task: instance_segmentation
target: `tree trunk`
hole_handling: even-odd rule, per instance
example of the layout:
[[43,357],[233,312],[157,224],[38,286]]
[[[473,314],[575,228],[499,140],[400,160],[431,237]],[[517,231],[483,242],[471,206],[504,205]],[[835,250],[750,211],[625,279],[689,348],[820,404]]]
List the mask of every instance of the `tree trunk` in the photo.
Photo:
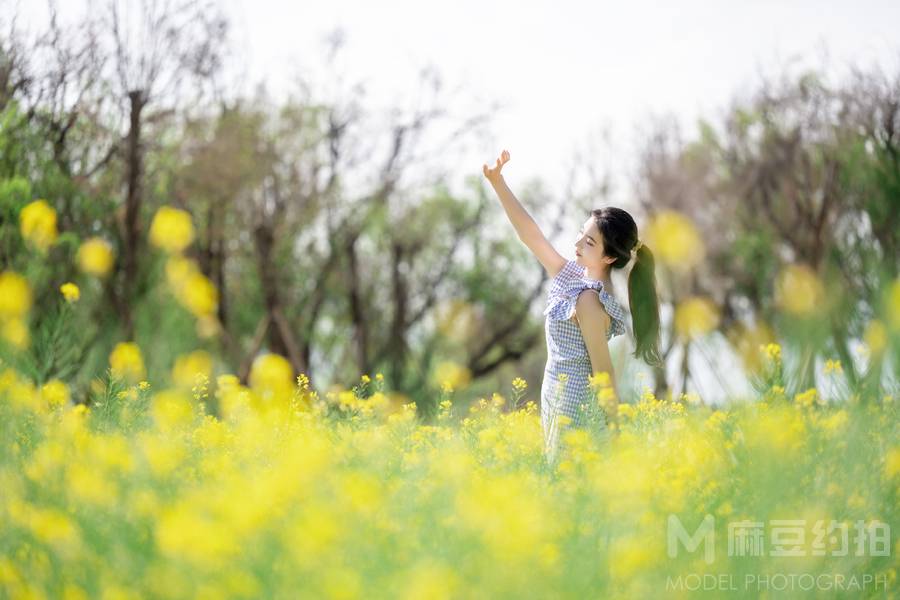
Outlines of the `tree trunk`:
[[399,243],[395,242],[392,248],[391,275],[394,300],[394,313],[390,331],[389,358],[390,356],[391,382],[399,382],[402,378],[408,350],[405,335],[408,309],[407,304],[408,294],[407,285],[400,268],[404,258],[404,247]]
[[304,361],[303,353],[281,308],[277,277],[277,266],[273,258],[274,241],[274,233],[270,224],[258,224],[254,231],[259,263],[261,283],[267,317],[272,326],[268,328],[270,350],[288,358],[295,372],[307,373],[307,366]]
[[349,265],[348,280],[349,299],[354,335],[354,347],[356,356],[357,368],[360,374],[368,374],[370,366],[369,361],[369,338],[368,323],[364,313],[362,293],[360,283],[358,263],[358,256],[356,251],[354,238],[346,247]]
[[138,220],[141,206],[142,194],[141,186],[142,170],[141,131],[141,116],[146,103],[146,98],[143,90],[131,90],[128,95],[130,107],[130,126],[127,138],[126,157],[126,185],[127,189],[124,225],[124,276],[121,307],[126,339],[132,340],[134,336],[134,324],[132,310],[132,303],[138,267],[137,262],[140,240]]

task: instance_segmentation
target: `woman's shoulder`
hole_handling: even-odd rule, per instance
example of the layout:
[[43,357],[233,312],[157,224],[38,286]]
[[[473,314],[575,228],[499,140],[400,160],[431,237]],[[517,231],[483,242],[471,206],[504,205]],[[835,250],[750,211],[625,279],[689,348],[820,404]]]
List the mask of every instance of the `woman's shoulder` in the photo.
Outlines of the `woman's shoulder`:
[[566,260],[561,269],[551,278],[551,289],[574,279],[580,278],[583,274],[583,268],[574,261],[567,259]]
[[548,305],[543,313],[552,320],[569,320],[575,312],[575,307],[578,297],[582,291],[589,289],[594,290],[598,295],[602,305],[611,320],[610,329],[613,335],[624,334],[626,316],[625,311],[614,294],[600,281],[585,278],[584,268],[575,261],[567,260],[561,270],[553,277],[548,296]]
[[625,310],[614,295],[605,289],[599,290],[599,298],[606,312],[611,319],[610,328],[612,336],[624,334],[626,330],[625,324],[626,316]]

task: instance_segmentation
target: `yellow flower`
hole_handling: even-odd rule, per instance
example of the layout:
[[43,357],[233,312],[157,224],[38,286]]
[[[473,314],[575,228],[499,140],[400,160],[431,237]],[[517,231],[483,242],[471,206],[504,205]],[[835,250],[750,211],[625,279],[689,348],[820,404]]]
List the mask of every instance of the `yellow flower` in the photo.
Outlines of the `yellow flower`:
[[368,383],[372,380],[371,379],[367,374],[363,374],[361,378],[361,381],[364,383]]
[[686,216],[674,211],[661,211],[651,221],[644,236],[647,246],[652,248],[657,258],[662,262],[677,271],[686,271],[699,263],[704,257],[705,249],[701,238],[695,226]]
[[683,301],[677,306],[675,314],[675,329],[683,338],[695,339],[711,331],[718,325],[719,319],[718,311],[715,305],[708,299],[700,297],[692,297]]
[[900,475],[900,447],[895,447],[888,451],[885,458],[884,473],[886,479],[890,480]]
[[883,322],[876,318],[868,323],[864,333],[864,340],[866,345],[873,356],[877,357],[881,355],[887,346],[888,341],[887,330]]
[[232,374],[222,374],[217,377],[216,381],[217,389],[220,391],[224,391],[228,389],[232,389],[237,388],[240,384],[239,379],[236,375]]
[[103,277],[109,273],[113,264],[113,253],[110,244],[100,237],[92,237],[81,244],[77,253],[76,260],[81,270],[87,274],[99,277]]
[[2,330],[2,337],[9,343],[16,348],[23,350],[28,346],[30,339],[29,329],[23,319],[16,318],[5,320],[0,320],[0,330]]
[[827,432],[832,433],[836,432],[844,428],[848,419],[847,411],[842,409],[842,410],[836,412],[829,416],[823,418],[820,422],[822,429]]
[[60,286],[60,290],[67,302],[72,303],[77,301],[80,297],[80,291],[77,285],[68,281]]
[[596,397],[598,405],[608,412],[614,410],[614,405],[616,401],[616,394],[612,387],[603,387],[596,393]]
[[436,365],[432,375],[432,381],[443,388],[448,388],[448,391],[463,389],[468,385],[471,379],[471,374],[467,367],[451,361],[442,361]]
[[13,271],[4,271],[0,276],[0,319],[7,318],[21,318],[25,316],[31,308],[32,300],[32,293],[29,285],[27,281],[24,277]]
[[168,283],[177,300],[198,318],[210,317],[216,312],[218,305],[218,291],[212,283],[202,274],[194,261],[178,256],[173,256],[166,262],[166,275]]
[[273,353],[259,355],[254,361],[249,376],[249,383],[252,389],[258,393],[266,401],[288,401],[292,395],[294,378],[292,365],[284,356]]
[[806,408],[813,406],[817,400],[817,388],[811,388],[803,392],[795,395],[794,400],[797,405]]
[[51,379],[42,386],[41,391],[41,396],[47,403],[50,407],[55,408],[62,406],[68,403],[70,398],[70,393],[66,384],[58,379]]
[[146,381],[140,381],[138,385],[141,390],[144,391],[148,390],[150,387],[150,383]]
[[117,490],[113,482],[105,476],[102,470],[95,468],[91,465],[78,462],[74,462],[67,468],[65,473],[66,489],[75,501],[103,506],[115,501]]
[[764,345],[760,345],[760,349],[762,353],[766,356],[768,360],[773,362],[777,362],[781,360],[781,348],[779,344],[775,343],[769,343]]
[[660,564],[664,560],[665,554],[664,550],[659,547],[660,542],[647,536],[629,535],[627,536],[613,538],[611,542],[611,554],[612,558],[609,565],[610,575],[617,585],[633,580],[636,575],[651,570],[653,566]]
[[57,551],[66,550],[77,550],[80,545],[81,535],[78,527],[65,512],[51,508],[44,509],[14,498],[9,501],[9,507],[8,511],[12,522],[22,525],[30,529],[33,535],[42,543],[50,545]]
[[193,407],[186,394],[177,390],[165,390],[153,396],[151,413],[162,431],[169,431],[181,425],[189,424],[193,417]]
[[189,388],[194,385],[196,376],[199,372],[208,378],[212,375],[213,361],[211,354],[203,350],[197,350],[177,357],[171,373],[173,383],[177,386],[184,388]]
[[397,596],[404,600],[409,600],[426,598],[436,600],[440,600],[459,597],[461,590],[465,589],[465,583],[455,571],[447,565],[431,559],[421,559],[404,574],[402,582],[402,592]]
[[833,360],[829,359],[826,360],[824,372],[827,374],[834,372],[839,374],[842,373],[842,368],[840,360]]
[[218,291],[210,280],[199,272],[197,272],[189,279],[181,297],[182,302],[191,313],[198,317],[206,317],[212,315],[217,311],[218,303]]
[[900,278],[896,278],[888,290],[886,298],[887,319],[892,329],[896,331],[900,331]]
[[759,321],[752,327],[747,327],[741,323],[737,324],[727,332],[728,339],[740,355],[745,368],[751,372],[758,372],[763,366],[763,355],[759,352],[760,346],[774,341],[774,335],[770,327],[763,322]]
[[776,301],[779,306],[789,313],[800,316],[807,316],[819,309],[824,298],[824,289],[822,283],[812,269],[805,265],[788,265],[779,275],[776,281],[775,289]]
[[297,385],[300,390],[309,390],[309,377],[304,373],[300,373],[296,379]]
[[350,409],[357,407],[359,402],[353,391],[347,390],[343,390],[338,393],[338,404],[341,408]]
[[118,377],[133,382],[146,378],[146,372],[141,352],[139,346],[133,342],[120,342],[114,348],[109,357],[110,366],[114,377]]
[[199,316],[196,323],[196,329],[197,333],[200,337],[205,339],[213,337],[221,331],[221,327],[217,317],[211,314],[204,314]]
[[58,235],[57,228],[57,217],[56,212],[45,200],[41,199],[30,203],[23,208],[20,214],[20,232],[23,237],[43,252],[56,241]]
[[700,396],[695,392],[690,392],[686,393],[682,393],[680,397],[682,401],[690,405],[697,405],[701,404],[702,400]]
[[163,205],[156,213],[151,224],[149,235],[152,244],[170,253],[181,253],[194,239],[194,229],[190,213],[183,210]]
[[604,371],[589,375],[588,378],[590,387],[605,387],[611,385],[611,378],[608,372]]
[[[146,432],[139,435],[137,441],[152,472],[158,476],[167,476],[180,466],[186,457],[186,452],[183,444],[175,443],[171,440],[159,435],[154,435]],[[172,412],[176,418],[176,425],[178,414],[178,398],[176,397],[171,405],[168,400],[173,399],[168,395],[160,398],[158,394],[153,400],[154,419],[160,419],[157,423],[164,429],[168,423],[165,419],[170,416],[169,411],[174,408]]]

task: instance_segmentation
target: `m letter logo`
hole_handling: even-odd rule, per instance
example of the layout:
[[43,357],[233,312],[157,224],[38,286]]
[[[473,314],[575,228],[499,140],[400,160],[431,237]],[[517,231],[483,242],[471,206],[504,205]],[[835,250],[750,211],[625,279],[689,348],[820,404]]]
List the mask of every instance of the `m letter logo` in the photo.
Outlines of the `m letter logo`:
[[667,553],[669,558],[675,558],[678,554],[678,542],[680,541],[688,552],[694,552],[702,541],[704,545],[704,559],[707,564],[711,564],[714,560],[714,546],[715,542],[714,527],[714,518],[712,514],[707,514],[693,535],[689,535],[676,515],[670,513],[668,517],[667,538]]

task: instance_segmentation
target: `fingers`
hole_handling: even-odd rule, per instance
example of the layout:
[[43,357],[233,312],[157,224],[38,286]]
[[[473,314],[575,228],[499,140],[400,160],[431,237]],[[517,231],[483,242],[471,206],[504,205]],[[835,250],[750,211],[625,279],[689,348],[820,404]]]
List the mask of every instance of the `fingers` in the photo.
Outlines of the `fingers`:
[[500,157],[496,161],[495,165],[493,169],[489,168],[487,163],[483,163],[483,172],[485,176],[489,175],[489,172],[495,170],[499,170],[504,164],[510,160],[510,154],[508,150],[502,150]]

